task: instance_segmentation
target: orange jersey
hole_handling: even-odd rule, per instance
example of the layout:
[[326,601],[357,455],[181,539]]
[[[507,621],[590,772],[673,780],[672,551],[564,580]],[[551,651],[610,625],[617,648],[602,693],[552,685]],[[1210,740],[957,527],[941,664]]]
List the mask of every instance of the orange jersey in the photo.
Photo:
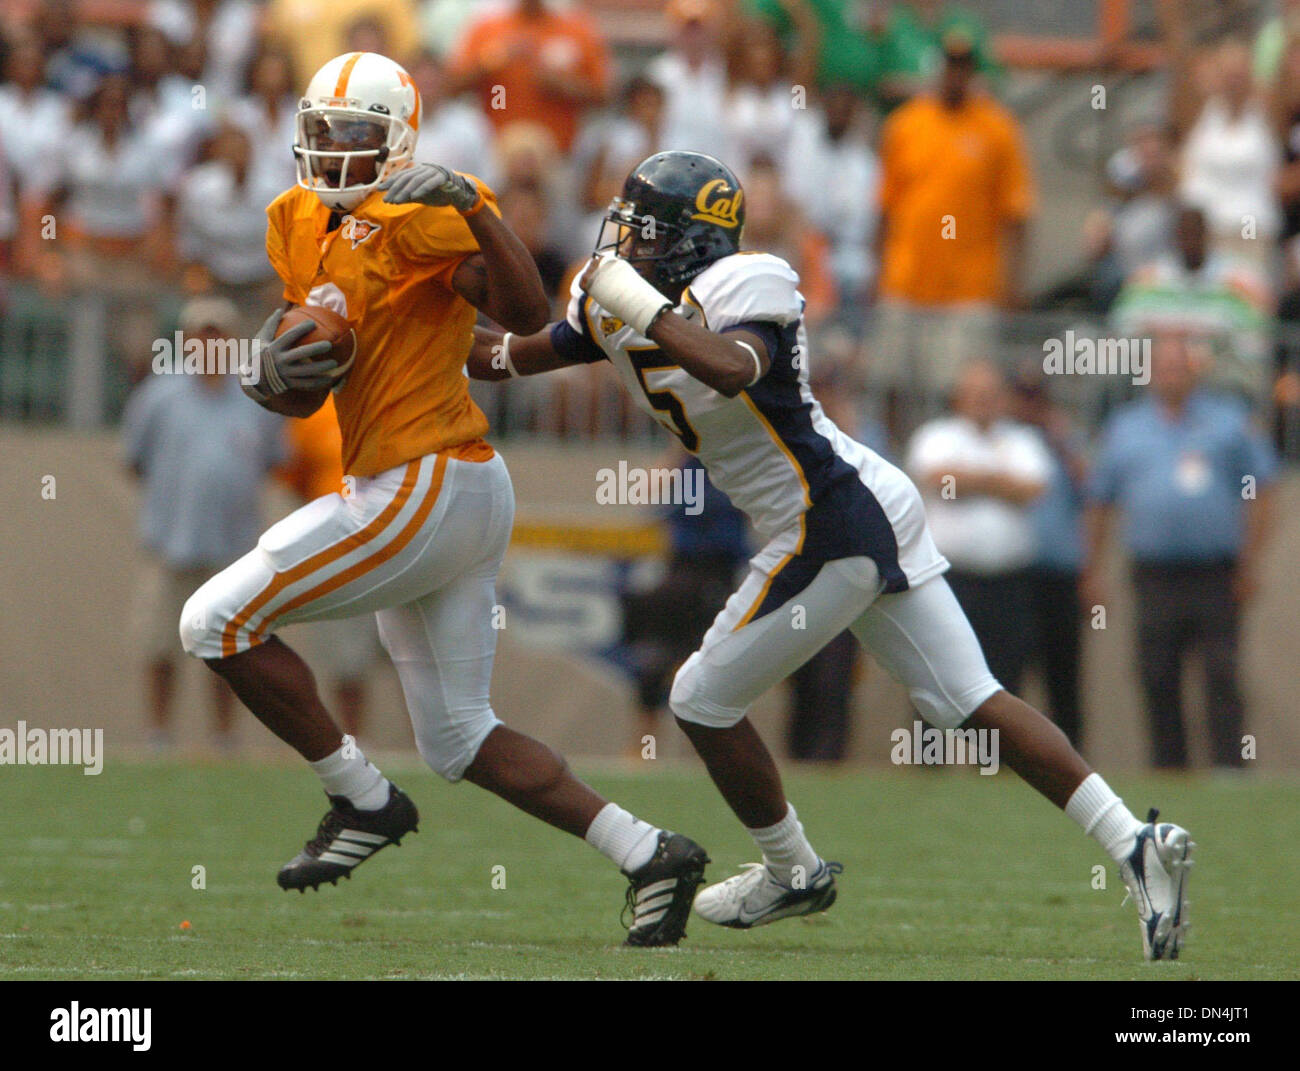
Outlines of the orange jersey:
[[[474,308],[451,289],[451,279],[460,263],[479,249],[466,221],[451,207],[385,204],[382,191],[375,191],[327,233],[330,212],[311,191],[295,187],[280,195],[268,208],[267,252],[271,263],[284,282],[284,299],[297,304],[326,305],[345,316],[357,333],[357,357],[343,387],[335,393],[344,472],[359,477],[372,476],[419,457],[453,448],[466,460],[484,460],[493,454],[482,438],[488,428],[487,419],[470,397],[464,369],[476,316]],[[497,211],[493,193],[480,183],[489,210]]]
[[546,74],[577,80],[591,90],[603,93],[609,84],[609,60],[603,40],[591,18],[580,10],[560,12],[547,10],[535,15],[512,10],[486,15],[469,24],[449,65],[452,78],[475,75],[473,89],[479,94],[484,114],[498,131],[516,121],[536,122],[550,130],[562,152],[571,149],[585,107],[548,89]]

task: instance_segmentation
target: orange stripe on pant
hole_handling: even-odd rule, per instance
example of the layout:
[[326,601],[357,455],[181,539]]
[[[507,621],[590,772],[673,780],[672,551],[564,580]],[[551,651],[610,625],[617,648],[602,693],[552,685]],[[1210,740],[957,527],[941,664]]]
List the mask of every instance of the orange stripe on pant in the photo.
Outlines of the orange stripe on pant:
[[376,538],[386,529],[408,500],[418,480],[420,460],[409,461],[402,483],[394,497],[379,515],[361,530],[348,536],[338,543],[324,549],[293,568],[275,575],[270,583],[237,613],[225,626],[222,637],[222,656],[227,657],[237,652],[237,634],[257,612],[285,588]]
[[305,604],[332,592],[378,567],[402,551],[411,541],[427,519],[439,496],[445,472],[447,457],[441,453],[437,459],[430,485],[418,507],[406,525],[392,541],[374,555],[356,564],[296,597],[274,611],[263,624],[265,628],[280,617]]

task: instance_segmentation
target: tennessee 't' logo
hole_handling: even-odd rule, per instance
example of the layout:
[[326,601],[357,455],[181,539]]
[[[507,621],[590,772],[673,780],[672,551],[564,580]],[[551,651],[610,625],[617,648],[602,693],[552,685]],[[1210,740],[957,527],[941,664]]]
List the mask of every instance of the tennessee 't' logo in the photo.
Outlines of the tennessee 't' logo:
[[729,229],[735,228],[739,222],[739,214],[743,197],[743,190],[733,190],[724,179],[715,179],[701,187],[695,200],[696,211],[690,218],[711,223]]
[[606,315],[601,317],[600,324],[600,330],[602,334],[607,337],[621,329],[624,325],[623,321],[613,316]]
[[349,214],[343,217],[341,232],[342,237],[349,240],[353,249],[366,240],[373,234],[381,230],[381,226],[373,222],[357,218]]

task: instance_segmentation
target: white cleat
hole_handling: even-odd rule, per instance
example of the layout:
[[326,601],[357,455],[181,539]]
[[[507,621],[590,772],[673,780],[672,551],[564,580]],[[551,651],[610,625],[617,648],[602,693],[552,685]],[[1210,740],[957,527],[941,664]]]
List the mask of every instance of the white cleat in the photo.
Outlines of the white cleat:
[[1139,830],[1134,851],[1120,866],[1120,874],[1138,908],[1146,960],[1177,959],[1189,926],[1186,894],[1192,853],[1195,846],[1185,829],[1169,823],[1155,823],[1159,812],[1153,808],[1148,815],[1148,822]]
[[743,929],[766,924],[786,918],[810,914],[826,910],[834,903],[837,895],[835,875],[842,872],[842,865],[835,862],[820,861],[818,868],[800,888],[783,884],[775,878],[765,862],[744,864],[741,873],[707,887],[698,893],[694,902],[695,912],[708,921],[724,926]]

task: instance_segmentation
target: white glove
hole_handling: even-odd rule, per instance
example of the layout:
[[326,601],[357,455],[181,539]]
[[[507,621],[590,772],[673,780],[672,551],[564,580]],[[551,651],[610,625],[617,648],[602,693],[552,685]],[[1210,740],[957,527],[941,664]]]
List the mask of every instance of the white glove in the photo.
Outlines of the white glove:
[[480,196],[477,186],[463,175],[436,164],[420,163],[399,171],[382,181],[377,188],[386,191],[383,201],[394,204],[419,203],[431,206],[450,206],[463,213],[474,207]]
[[674,308],[673,303],[637,273],[636,269],[625,259],[612,256],[595,257],[592,266],[583,275],[583,289],[602,307],[633,327],[640,335],[645,336],[653,322],[663,310]]
[[333,386],[348,369],[339,369],[335,359],[313,360],[330,352],[332,343],[322,340],[304,345],[295,345],[314,330],[315,325],[309,321],[304,321],[290,328],[277,339],[275,333],[284,315],[285,309],[276,309],[264,323],[255,339],[259,360],[257,383],[245,382],[241,384],[245,394],[262,405],[271,397],[292,390],[314,390]]

